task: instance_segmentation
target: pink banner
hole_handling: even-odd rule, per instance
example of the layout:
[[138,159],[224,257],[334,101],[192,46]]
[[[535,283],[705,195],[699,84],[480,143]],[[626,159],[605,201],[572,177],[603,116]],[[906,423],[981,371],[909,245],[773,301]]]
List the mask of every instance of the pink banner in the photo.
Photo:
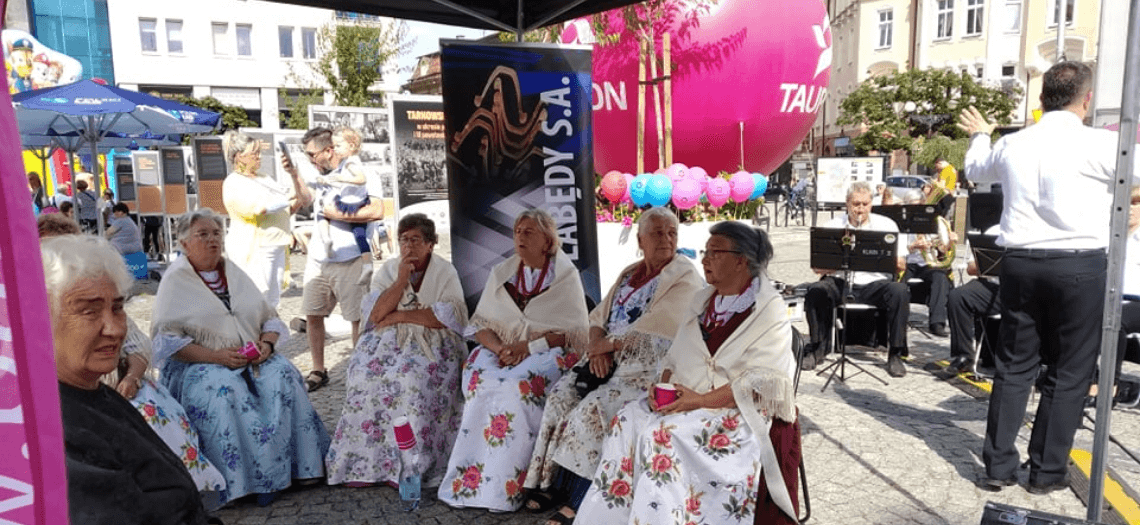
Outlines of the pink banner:
[[[67,491],[57,382],[54,365],[50,323],[37,235],[29,191],[19,148],[3,147],[0,151],[0,521],[22,524],[67,524]],[[0,145],[21,144],[5,77],[0,83]]]

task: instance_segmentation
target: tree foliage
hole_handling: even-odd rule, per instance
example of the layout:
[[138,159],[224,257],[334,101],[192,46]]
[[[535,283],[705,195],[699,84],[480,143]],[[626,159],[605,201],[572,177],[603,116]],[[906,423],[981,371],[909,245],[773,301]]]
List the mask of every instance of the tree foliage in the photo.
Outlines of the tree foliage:
[[[1000,124],[1008,124],[1021,96],[1021,87],[982,86],[966,73],[940,70],[912,70],[868,78],[841,102],[838,123],[842,125],[865,126],[865,131],[851,141],[860,152],[904,150],[914,154],[925,143],[937,137],[946,137],[948,142],[964,137],[964,133],[954,125],[960,111],[971,105]],[[940,143],[930,142],[930,147],[938,148]]]
[[330,24],[321,28],[317,36],[317,61],[307,64],[310,75],[305,75],[294,71],[291,76],[302,88],[310,91],[327,87],[331,92],[334,104],[344,106],[383,107],[383,99],[379,94],[368,91],[370,87],[382,80],[385,65],[399,57],[408,53],[415,41],[409,34],[407,23],[401,20],[349,24]]
[[243,127],[256,127],[257,123],[250,119],[247,111],[243,108],[236,106],[225,104],[213,97],[196,98],[184,95],[177,95],[173,99],[180,103],[196,107],[221,114],[221,127],[217,132],[222,133],[229,130]]
[[323,94],[320,90],[310,89],[303,91],[295,97],[289,98],[287,102],[288,115],[283,124],[283,129],[304,130],[309,129],[308,108],[311,105],[320,105],[323,101]]

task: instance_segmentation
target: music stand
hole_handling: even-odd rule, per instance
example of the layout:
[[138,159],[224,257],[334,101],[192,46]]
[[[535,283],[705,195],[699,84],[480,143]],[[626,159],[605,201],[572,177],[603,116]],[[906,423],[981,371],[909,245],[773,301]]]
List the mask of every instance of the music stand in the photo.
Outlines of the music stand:
[[927,204],[909,204],[907,205],[898,205],[876,206],[872,207],[872,213],[888,217],[896,223],[901,233],[928,234],[938,234],[938,227],[936,206]]
[[811,247],[810,266],[815,269],[844,271],[844,288],[841,293],[840,301],[836,308],[843,307],[843,336],[839,336],[836,328],[836,309],[832,310],[832,344],[838,344],[840,357],[816,374],[821,375],[831,370],[831,375],[820,390],[824,391],[836,376],[843,383],[848,377],[845,367],[849,364],[858,370],[852,377],[862,372],[887,385],[887,381],[873,374],[862,366],[848,358],[846,348],[848,312],[847,303],[852,287],[852,272],[858,271],[892,273],[897,269],[897,247],[898,233],[840,228],[811,228]]
[[994,277],[1000,277],[1000,270],[1002,259],[1004,255],[1004,248],[996,244],[997,236],[971,233],[967,237],[974,255],[975,263],[977,266],[979,276]]

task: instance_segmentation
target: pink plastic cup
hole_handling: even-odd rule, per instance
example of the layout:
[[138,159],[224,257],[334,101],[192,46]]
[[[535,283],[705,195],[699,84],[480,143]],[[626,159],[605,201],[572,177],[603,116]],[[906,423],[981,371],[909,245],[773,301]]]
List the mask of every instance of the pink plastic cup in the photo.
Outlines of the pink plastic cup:
[[654,398],[658,407],[666,406],[673,403],[678,397],[678,392],[672,384],[666,383],[657,383],[654,388]]
[[260,357],[260,352],[256,343],[251,341],[244,344],[240,351],[241,354],[246,358],[250,360],[254,360]]
[[399,416],[393,420],[393,428],[399,450],[408,450],[416,445],[416,439],[414,433],[406,416]]

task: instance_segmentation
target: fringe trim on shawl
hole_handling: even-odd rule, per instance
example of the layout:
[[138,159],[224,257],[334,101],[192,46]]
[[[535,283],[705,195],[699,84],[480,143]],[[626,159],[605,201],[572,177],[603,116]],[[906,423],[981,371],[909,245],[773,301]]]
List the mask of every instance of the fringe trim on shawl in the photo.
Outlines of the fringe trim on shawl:
[[194,343],[204,347],[215,351],[221,348],[241,346],[242,341],[219,336],[214,330],[204,327],[193,326],[182,323],[177,323],[171,322],[152,327],[152,333],[156,335],[164,332],[179,335],[184,335],[192,338]]
[[[503,324],[491,320],[479,314],[475,314],[471,319],[471,324],[479,329],[488,329],[495,333],[503,343],[510,344],[526,340],[529,334],[519,325],[508,327]],[[575,353],[584,355],[583,349],[588,348],[588,329],[566,330],[567,346]]]
[[[793,380],[785,374],[770,368],[762,368],[749,372],[734,381],[733,388],[734,394],[752,395],[754,409],[787,422],[794,422],[796,418],[795,411],[795,398]],[[761,430],[752,429],[757,432]]]
[[[632,329],[621,335],[615,336],[606,336],[610,341],[619,342],[622,347],[619,362],[629,362],[638,361],[659,363],[664,357],[673,339],[646,332]],[[663,344],[665,348],[660,348],[659,344]]]

